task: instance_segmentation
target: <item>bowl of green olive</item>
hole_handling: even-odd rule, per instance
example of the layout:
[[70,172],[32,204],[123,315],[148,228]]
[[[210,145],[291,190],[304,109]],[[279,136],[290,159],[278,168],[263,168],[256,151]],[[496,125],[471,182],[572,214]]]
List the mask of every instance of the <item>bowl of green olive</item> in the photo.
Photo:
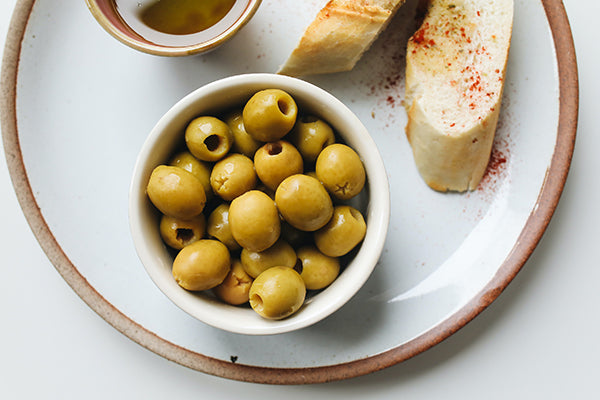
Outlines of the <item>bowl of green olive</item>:
[[184,97],[160,118],[143,145],[136,162],[130,189],[129,222],[136,251],[150,278],[167,297],[190,315],[211,326],[239,334],[262,335],[285,333],[312,325],[344,306],[365,283],[379,260],[387,234],[390,211],[389,185],[386,170],[374,140],[354,113],[330,93],[308,82],[287,76],[260,73],[233,76],[207,84]]

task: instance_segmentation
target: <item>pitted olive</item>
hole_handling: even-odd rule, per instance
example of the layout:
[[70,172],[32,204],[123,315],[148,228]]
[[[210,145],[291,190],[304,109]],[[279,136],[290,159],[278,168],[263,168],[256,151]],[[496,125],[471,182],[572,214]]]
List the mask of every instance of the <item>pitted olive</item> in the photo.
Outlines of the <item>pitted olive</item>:
[[303,116],[298,118],[294,127],[290,133],[290,140],[298,150],[307,163],[314,163],[322,150],[335,142],[335,138],[333,130],[326,122],[319,118],[312,116]]
[[204,188],[207,199],[209,201],[212,197],[212,189],[210,185],[210,181],[211,165],[197,159],[188,151],[178,153],[170,159],[169,165],[182,168],[193,174],[202,184]]
[[224,157],[229,151],[233,142],[233,135],[229,127],[226,123],[215,117],[209,116],[202,116],[191,121],[187,127],[185,133],[185,140],[188,148],[193,155],[200,160],[212,162],[217,161]]
[[318,157],[316,163],[316,173],[318,178],[332,195],[339,199],[350,199],[359,193],[362,189],[364,185],[366,176],[364,167],[357,153],[347,145],[336,143],[325,148]]
[[192,291],[198,291],[210,289],[220,284],[224,280],[228,273],[231,265],[230,254],[226,246],[217,240],[204,239],[193,243],[183,248],[177,255],[173,263],[172,274],[178,284],[185,289]]
[[303,162],[302,157],[296,148],[290,143],[280,139],[279,141],[267,143],[257,150],[254,157],[254,163],[258,177],[270,189],[275,190],[282,181],[289,176],[303,172]]
[[253,280],[244,270],[240,261],[236,259],[232,261],[231,269],[222,283],[212,289],[214,294],[221,300],[232,305],[240,305],[248,302],[249,298],[249,293]]
[[198,215],[203,211],[206,201],[206,197],[203,185],[196,177],[189,172],[179,167],[160,165],[153,170],[149,179],[147,186],[147,193],[152,203],[164,214],[174,217],[184,219],[190,219]]
[[317,290],[325,288],[335,280],[339,274],[340,268],[340,263],[337,257],[331,257],[321,253],[315,246],[306,246],[298,249],[297,254],[298,258],[302,265],[301,274],[307,289],[312,290]]
[[291,225],[301,230],[308,231],[314,231],[325,225],[331,217],[333,210],[331,198],[321,183],[316,178],[301,174],[296,174],[287,178],[278,186],[275,196],[275,201],[280,212],[285,220]]
[[321,252],[329,256],[334,257],[342,256],[348,253],[358,244],[364,239],[366,232],[366,224],[363,215],[356,209],[350,206],[343,205],[335,207],[331,220],[322,228],[314,233],[315,244]]
[[262,144],[262,142],[256,140],[246,132],[243,122],[242,111],[240,110],[234,110],[227,115],[223,121],[227,123],[231,130],[233,135],[233,143],[231,151],[243,154],[252,159],[256,151]]
[[229,220],[229,204],[223,203],[216,207],[211,213],[208,218],[207,225],[207,233],[212,237],[222,242],[231,251],[238,251],[241,247],[235,240],[232,235]]
[[167,245],[175,249],[179,250],[188,245],[203,238],[206,226],[206,221],[203,214],[199,214],[199,215],[188,220],[185,220],[164,215],[161,217],[160,226],[160,233],[163,240]]
[[270,142],[278,140],[287,134],[293,127],[295,123],[297,115],[297,106],[294,100],[289,94],[282,90],[278,89],[267,89],[255,93],[245,105],[242,112],[244,125],[247,133],[257,141]]
[[257,178],[253,163],[251,159],[241,154],[234,153],[228,155],[216,163],[213,168],[210,177],[210,183],[213,191],[223,199],[227,201],[230,201],[242,194],[254,188],[257,182]]
[[296,312],[303,304],[306,294],[306,289],[303,281],[301,277],[294,269],[286,267],[272,267],[260,274],[254,281],[250,289],[249,298],[251,307],[260,315],[265,318],[277,320],[282,319]]
[[274,203],[272,199],[266,194],[257,190],[251,190],[233,200],[230,205],[229,212],[229,222],[232,234],[234,238],[242,247],[252,251],[263,251],[270,247],[278,240],[280,233],[280,218]]
[[274,266],[283,266],[293,268],[297,260],[296,253],[290,244],[280,238],[274,245],[263,251],[259,252],[251,251],[247,249],[243,249],[240,256],[242,264],[244,269],[251,277],[255,278],[265,270]]

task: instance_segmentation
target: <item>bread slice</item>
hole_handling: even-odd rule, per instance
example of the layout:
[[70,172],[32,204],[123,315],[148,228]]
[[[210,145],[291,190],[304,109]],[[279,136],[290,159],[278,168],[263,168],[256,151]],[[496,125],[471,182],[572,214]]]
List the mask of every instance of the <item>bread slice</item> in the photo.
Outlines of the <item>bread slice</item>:
[[420,28],[410,39],[407,48],[406,84],[405,105],[408,115],[406,132],[419,173],[430,187],[439,191],[459,191],[474,190],[485,172],[490,156],[500,110],[513,22],[513,0],[428,0],[427,10]]
[[329,73],[351,70],[364,53],[388,24],[395,13],[406,0],[331,0],[320,11],[314,20],[305,31],[299,43],[277,73],[293,76],[300,76]]

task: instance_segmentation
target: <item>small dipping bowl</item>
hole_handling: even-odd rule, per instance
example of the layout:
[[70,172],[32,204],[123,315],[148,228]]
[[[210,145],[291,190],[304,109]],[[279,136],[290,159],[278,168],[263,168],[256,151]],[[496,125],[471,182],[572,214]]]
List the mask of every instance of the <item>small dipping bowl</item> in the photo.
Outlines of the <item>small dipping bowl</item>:
[[[379,260],[387,234],[390,214],[390,195],[387,175],[382,159],[375,143],[357,116],[339,100],[326,91],[306,81],[286,76],[260,73],[232,76],[208,84],[196,90],[179,101],[160,119],[148,136],[137,158],[130,187],[129,210],[130,229],[137,253],[148,274],[161,291],[180,308],[204,323],[231,332],[250,335],[280,334],[309,326],[325,318],[340,308],[354,296],[368,279]],[[162,241],[159,230],[160,215],[147,197],[146,188],[151,173],[156,166],[166,163],[183,142],[185,128],[191,120],[202,115],[218,116],[235,107],[242,107],[254,93],[267,88],[282,89],[291,95],[297,103],[299,112],[316,115],[329,123],[339,138],[358,153],[366,170],[367,179],[364,190],[354,199],[354,206],[363,214],[367,227],[365,238],[344,260],[345,265],[336,280],[328,287],[307,297],[306,301],[298,311],[285,319],[277,320],[264,319],[248,306],[232,306],[219,301],[210,291],[200,292],[187,291],[178,285],[172,275],[173,254]]]
[[[160,3],[156,0],[86,0],[87,6],[95,18],[104,29],[115,38],[130,47],[149,54],[164,56],[184,56],[204,53],[214,49],[233,37],[253,16],[261,3],[261,0],[235,0],[230,10],[216,23],[196,33],[184,34],[171,34],[157,31],[145,24],[142,15],[152,7]],[[161,9],[154,14],[161,18],[166,14]]]

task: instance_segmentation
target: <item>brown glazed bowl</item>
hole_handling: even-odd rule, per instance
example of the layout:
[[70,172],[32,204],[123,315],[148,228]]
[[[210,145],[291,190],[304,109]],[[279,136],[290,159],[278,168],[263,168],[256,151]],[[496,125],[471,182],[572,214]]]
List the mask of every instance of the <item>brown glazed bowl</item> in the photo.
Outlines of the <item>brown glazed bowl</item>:
[[124,17],[119,12],[115,0],[86,0],[87,5],[92,14],[98,22],[108,33],[121,42],[132,48],[149,54],[163,56],[184,56],[204,53],[214,49],[233,37],[252,17],[260,6],[261,0],[236,0],[227,14],[218,23],[203,31],[190,35],[164,35],[150,38],[144,31],[145,28],[141,22],[130,19],[126,22]]

